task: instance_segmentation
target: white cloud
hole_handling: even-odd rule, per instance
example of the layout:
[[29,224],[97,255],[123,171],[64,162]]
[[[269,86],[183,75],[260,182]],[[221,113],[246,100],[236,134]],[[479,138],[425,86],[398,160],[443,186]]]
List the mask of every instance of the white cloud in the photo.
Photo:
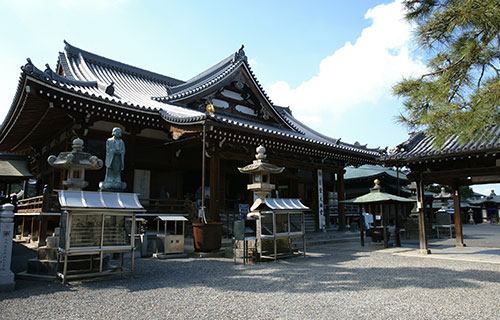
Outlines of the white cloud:
[[363,30],[361,35],[354,43],[348,42],[341,48],[321,61],[318,74],[293,89],[286,81],[278,81],[271,86],[268,91],[275,104],[286,106],[291,106],[294,113],[299,119],[312,126],[319,125],[340,118],[343,112],[357,105],[374,105],[383,98],[391,98],[391,87],[404,76],[417,75],[424,72],[426,66],[418,59],[411,56],[410,43],[412,28],[403,18],[402,4],[398,0],[393,3],[377,6],[367,11],[364,18],[372,20],[372,24]]

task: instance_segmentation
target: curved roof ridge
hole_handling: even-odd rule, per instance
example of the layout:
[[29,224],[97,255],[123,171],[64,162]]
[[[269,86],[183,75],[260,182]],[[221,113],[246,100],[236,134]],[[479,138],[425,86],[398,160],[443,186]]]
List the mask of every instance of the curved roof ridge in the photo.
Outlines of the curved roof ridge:
[[97,87],[97,81],[89,81],[73,80],[69,78],[62,76],[51,70],[48,64],[46,64],[46,70],[42,71],[35,66],[32,62],[30,58],[27,58],[27,63],[23,66],[21,68],[22,71],[27,74],[33,75],[37,77],[54,81],[60,83],[75,85],[85,87]]
[[202,82],[207,79],[212,77],[214,74],[219,73],[233,63],[234,54],[233,54],[218,63],[188,80],[185,83],[175,86],[169,88],[172,92],[176,92],[180,91],[185,88],[192,86],[194,86],[198,83]]
[[158,101],[163,101],[176,100],[187,96],[192,93],[198,93],[198,92],[209,88],[220,81],[224,79],[234,70],[241,65],[242,61],[247,61],[247,58],[243,50],[244,46],[242,46],[238,51],[209,68],[183,83],[175,86],[171,86],[167,87],[167,95],[163,96],[153,97],[151,98]]
[[184,83],[184,81],[170,77],[150,71],[117,61],[83,50],[70,44],[65,40],[64,41],[65,45],[64,49],[66,53],[78,57],[79,53],[86,60],[90,60],[97,64],[103,65],[109,68],[112,68],[129,73],[134,74],[160,82],[164,83],[167,85],[176,85]]

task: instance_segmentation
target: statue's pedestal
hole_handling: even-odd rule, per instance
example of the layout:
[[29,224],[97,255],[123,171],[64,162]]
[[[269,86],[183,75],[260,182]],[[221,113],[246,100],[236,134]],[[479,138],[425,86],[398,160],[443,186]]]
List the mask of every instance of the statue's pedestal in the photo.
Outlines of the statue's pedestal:
[[14,278],[14,274],[11,270],[11,266],[13,234],[14,225],[13,221],[14,215],[13,211],[15,207],[11,204],[7,204],[0,206],[0,291],[13,291],[15,286]]
[[104,181],[99,183],[99,187],[102,191],[111,192],[123,192],[126,188],[127,184],[125,182],[117,181]]

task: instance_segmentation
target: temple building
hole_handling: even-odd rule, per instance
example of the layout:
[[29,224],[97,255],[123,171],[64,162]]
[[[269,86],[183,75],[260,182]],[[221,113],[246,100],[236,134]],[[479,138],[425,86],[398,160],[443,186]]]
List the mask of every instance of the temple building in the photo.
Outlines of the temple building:
[[[419,229],[420,251],[425,254],[429,252],[427,238],[427,226],[430,222],[427,213],[427,209],[431,205],[426,203],[424,185],[435,183],[452,187],[452,192],[449,196],[453,199],[453,210],[457,213],[461,212],[461,204],[459,190],[461,186],[468,186],[477,184],[500,183],[500,125],[487,126],[487,134],[476,136],[467,141],[461,141],[457,135],[448,136],[442,145],[436,145],[436,137],[423,131],[411,134],[408,140],[400,144],[381,158],[385,166],[410,168],[411,172],[407,177],[416,183],[418,216],[419,220]],[[462,234],[462,219],[461,214],[454,214],[454,222],[456,230],[456,245],[460,247],[465,246]],[[495,222],[495,212],[493,208],[490,216]]]
[[[128,184],[125,191],[140,193],[141,200],[149,212],[170,210],[160,206],[170,201],[191,200],[194,204],[205,193],[209,220],[215,221],[226,220],[228,216],[238,210],[238,205],[254,202],[246,188],[249,178],[236,170],[252,160],[257,146],[265,146],[268,158],[273,163],[286,168],[283,173],[272,177],[276,190],[274,197],[298,198],[311,209],[317,230],[323,214],[323,199],[327,199],[327,191],[338,191],[340,201],[344,198],[343,174],[345,166],[377,163],[381,150],[348,143],[322,135],[294,118],[290,108],[275,105],[267,95],[250,67],[243,48],[206,70],[186,81],[148,71],[103,57],[80,49],[65,42],[64,50],[59,53],[56,67],[52,68],[47,64],[43,72],[28,59],[22,70],[13,102],[0,130],[0,151],[28,156],[31,172],[38,182],[38,193],[42,193],[43,186],[48,185],[51,189],[62,189],[63,175],[48,165],[47,156],[71,150],[71,141],[76,137],[84,139],[85,151],[105,159],[105,143],[114,127],[120,127],[123,133],[122,138],[126,146],[125,167],[121,178]],[[105,173],[103,169],[86,173],[87,190],[96,190]],[[206,188],[201,193],[202,167],[206,167]],[[341,207],[338,214],[341,221],[343,212]],[[206,152],[202,154],[203,141]]]

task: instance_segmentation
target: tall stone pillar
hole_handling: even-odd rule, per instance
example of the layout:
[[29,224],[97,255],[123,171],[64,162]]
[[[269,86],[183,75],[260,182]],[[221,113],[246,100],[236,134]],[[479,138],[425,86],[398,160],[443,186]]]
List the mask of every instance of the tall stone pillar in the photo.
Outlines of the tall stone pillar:
[[7,204],[0,206],[0,291],[13,291],[15,286],[14,278],[14,274],[11,270],[12,248],[13,231],[14,225],[13,221],[14,215],[13,211],[15,207],[11,204]]

